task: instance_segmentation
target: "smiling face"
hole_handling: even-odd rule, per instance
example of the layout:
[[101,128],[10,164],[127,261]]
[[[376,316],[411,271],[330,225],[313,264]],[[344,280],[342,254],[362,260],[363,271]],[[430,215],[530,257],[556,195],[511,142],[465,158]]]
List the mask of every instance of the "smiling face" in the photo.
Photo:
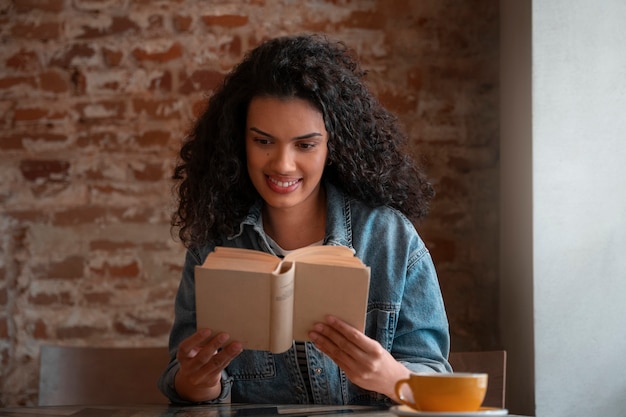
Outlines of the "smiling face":
[[249,104],[246,126],[246,149],[248,173],[254,186],[264,200],[268,210],[277,209],[314,209],[323,203],[320,184],[328,152],[327,144],[328,138],[322,114],[308,101],[296,98],[256,97]]

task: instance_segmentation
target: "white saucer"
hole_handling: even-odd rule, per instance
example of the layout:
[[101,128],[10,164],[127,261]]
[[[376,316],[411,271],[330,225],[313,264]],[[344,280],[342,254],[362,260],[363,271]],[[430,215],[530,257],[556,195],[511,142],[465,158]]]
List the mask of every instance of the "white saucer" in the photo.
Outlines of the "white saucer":
[[507,409],[487,407],[481,407],[479,410],[471,412],[442,412],[420,411],[405,405],[399,405],[397,406],[392,406],[390,409],[391,412],[399,416],[418,417],[474,417],[497,416],[504,416],[509,414]]

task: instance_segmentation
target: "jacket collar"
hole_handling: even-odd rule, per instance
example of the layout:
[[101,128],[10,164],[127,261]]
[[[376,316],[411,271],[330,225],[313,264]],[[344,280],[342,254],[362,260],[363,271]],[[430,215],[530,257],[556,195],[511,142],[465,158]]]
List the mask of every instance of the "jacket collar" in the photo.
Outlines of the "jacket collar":
[[[344,192],[334,185],[326,181],[324,185],[327,195],[327,220],[324,244],[346,246],[352,249],[352,240],[350,198]],[[259,198],[251,207],[247,215],[242,221],[237,232],[226,239],[231,240],[235,239],[243,234],[246,226],[253,228],[254,231],[265,238],[261,216],[263,201]]]

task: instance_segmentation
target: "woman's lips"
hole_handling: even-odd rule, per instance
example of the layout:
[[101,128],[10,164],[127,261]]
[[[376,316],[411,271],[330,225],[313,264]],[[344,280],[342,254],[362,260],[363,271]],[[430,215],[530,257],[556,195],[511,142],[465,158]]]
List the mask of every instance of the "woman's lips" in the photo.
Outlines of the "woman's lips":
[[296,189],[299,185],[302,180],[301,179],[283,180],[276,179],[268,176],[267,181],[268,185],[273,191],[281,193],[287,193],[292,191]]

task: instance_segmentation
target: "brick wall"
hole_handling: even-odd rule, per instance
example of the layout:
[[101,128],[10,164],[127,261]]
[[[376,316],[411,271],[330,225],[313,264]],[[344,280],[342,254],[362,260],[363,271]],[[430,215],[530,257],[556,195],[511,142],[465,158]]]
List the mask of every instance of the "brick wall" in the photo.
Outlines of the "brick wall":
[[400,116],[420,157],[424,157],[438,192],[430,218],[418,227],[435,258],[450,318],[454,350],[485,349],[499,346],[497,309],[498,293],[498,191],[498,0],[385,0],[321,0],[301,2],[264,0],[0,0],[0,111],[2,115],[0,139],[0,404],[36,404],[39,345],[46,343],[105,345],[165,345],[183,258],[182,246],[169,235],[169,217],[173,204],[169,178],[180,141],[213,87],[244,52],[268,37],[305,31],[325,32],[355,47],[369,72],[368,80],[380,99]]

